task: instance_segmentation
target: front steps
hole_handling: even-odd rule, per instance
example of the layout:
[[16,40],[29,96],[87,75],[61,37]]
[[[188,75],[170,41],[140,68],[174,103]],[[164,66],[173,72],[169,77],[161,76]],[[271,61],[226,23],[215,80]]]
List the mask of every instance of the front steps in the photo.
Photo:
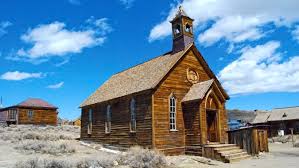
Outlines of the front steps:
[[202,156],[206,157],[220,161],[227,163],[230,163],[239,161],[245,159],[250,158],[251,156],[247,154],[248,153],[236,145],[234,144],[208,144],[203,146],[203,150]]
[[202,156],[202,145],[198,144],[193,144],[195,145],[187,146],[186,146],[185,150],[185,154],[188,155],[198,156]]

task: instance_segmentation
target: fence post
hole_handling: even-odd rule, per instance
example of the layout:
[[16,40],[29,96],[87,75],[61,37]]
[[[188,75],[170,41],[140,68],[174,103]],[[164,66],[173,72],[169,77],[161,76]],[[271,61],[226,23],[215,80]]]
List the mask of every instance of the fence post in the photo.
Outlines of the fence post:
[[295,145],[293,133],[294,128],[290,128],[292,141],[293,147],[295,147]]

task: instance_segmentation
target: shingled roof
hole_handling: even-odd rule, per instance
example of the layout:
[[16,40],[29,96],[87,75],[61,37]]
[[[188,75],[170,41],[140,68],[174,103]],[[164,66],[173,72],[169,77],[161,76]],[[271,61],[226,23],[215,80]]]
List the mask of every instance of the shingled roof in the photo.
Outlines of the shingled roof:
[[299,120],[299,106],[297,107],[293,107],[281,108],[277,108],[272,110],[269,119],[268,117],[268,121],[274,121],[291,120]]
[[198,100],[203,99],[205,95],[212,85],[214,81],[215,80],[211,79],[209,80],[195,84],[191,87],[189,91],[182,100],[182,102],[186,102],[194,100]]
[[254,119],[251,123],[254,124],[258,124],[265,123],[267,122],[270,115],[270,112],[263,112],[260,111],[256,112],[256,115]]
[[108,80],[89,97],[82,103],[80,107],[82,107],[102,102],[127,95],[147,90],[155,88],[163,78],[177,62],[192,45],[191,45],[185,49],[179,52],[175,53],[170,52],[163,55],[155,58],[149,61],[126,70],[121,72],[114,75]]
[[34,107],[47,108],[51,108],[56,109],[58,108],[41,99],[37,98],[28,98],[28,99],[16,105],[18,107]]

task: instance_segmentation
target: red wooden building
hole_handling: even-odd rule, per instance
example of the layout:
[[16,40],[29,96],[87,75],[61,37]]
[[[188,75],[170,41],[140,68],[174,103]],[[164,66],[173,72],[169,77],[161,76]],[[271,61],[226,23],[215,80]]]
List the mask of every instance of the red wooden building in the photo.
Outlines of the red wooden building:
[[56,125],[57,123],[57,114],[58,114],[57,110],[58,108],[41,99],[31,98],[28,99],[16,105],[0,109],[0,122],[3,122],[9,124],[25,124],[44,125]]

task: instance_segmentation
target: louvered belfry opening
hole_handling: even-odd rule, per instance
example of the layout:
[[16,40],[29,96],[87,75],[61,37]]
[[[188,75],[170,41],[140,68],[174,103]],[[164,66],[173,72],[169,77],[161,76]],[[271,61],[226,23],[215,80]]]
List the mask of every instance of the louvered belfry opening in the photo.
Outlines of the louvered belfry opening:
[[194,43],[193,28],[193,19],[190,18],[181,7],[180,7],[176,14],[175,18],[171,21],[172,26],[173,42],[173,47],[172,52],[175,53],[183,50],[189,46],[189,45]]

